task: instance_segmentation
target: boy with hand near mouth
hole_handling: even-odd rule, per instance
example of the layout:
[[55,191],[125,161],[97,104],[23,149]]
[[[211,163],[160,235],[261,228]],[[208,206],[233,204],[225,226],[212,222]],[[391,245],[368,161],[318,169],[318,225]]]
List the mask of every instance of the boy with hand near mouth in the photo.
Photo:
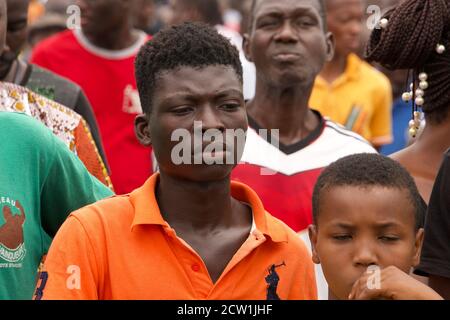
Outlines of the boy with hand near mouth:
[[344,299],[361,300],[378,299],[409,300],[442,299],[437,293],[427,286],[409,276],[410,269],[418,265],[423,241],[423,224],[425,207],[412,178],[403,167],[393,160],[374,154],[358,154],[341,159],[329,166],[320,176],[314,190],[313,199],[313,214],[314,224],[308,228],[313,249],[313,262],[321,265],[330,290],[330,299]]

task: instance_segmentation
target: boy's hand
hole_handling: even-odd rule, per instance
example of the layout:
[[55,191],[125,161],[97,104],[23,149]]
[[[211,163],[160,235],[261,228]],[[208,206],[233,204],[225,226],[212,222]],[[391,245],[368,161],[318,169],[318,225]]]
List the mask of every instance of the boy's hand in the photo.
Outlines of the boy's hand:
[[349,300],[374,300],[378,299],[399,300],[442,300],[443,298],[430,288],[424,284],[418,281],[394,266],[391,266],[387,268],[373,272],[369,271],[363,274],[361,278],[356,281],[349,296]]

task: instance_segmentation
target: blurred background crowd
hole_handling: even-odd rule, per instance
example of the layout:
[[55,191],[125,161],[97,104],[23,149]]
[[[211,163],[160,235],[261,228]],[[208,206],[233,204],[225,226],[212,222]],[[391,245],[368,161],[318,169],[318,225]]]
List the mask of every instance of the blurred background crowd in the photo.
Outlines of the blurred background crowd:
[[[166,26],[185,21],[200,21],[215,25],[225,35],[240,49],[242,54],[241,58],[244,68],[244,91],[246,99],[250,99],[254,96],[255,73],[253,64],[247,61],[242,52],[242,36],[248,29],[248,16],[252,0],[211,0],[207,1],[195,0],[191,1],[173,0],[129,0],[134,3],[131,12],[131,20],[134,28],[144,31],[149,35],[153,35]],[[384,101],[374,107],[379,108],[380,119],[388,119],[382,124],[373,124],[373,128],[365,129],[357,125],[355,119],[349,119],[346,113],[344,118],[319,105],[327,103],[317,98],[319,87],[311,99],[318,105],[311,106],[320,110],[323,114],[362,135],[374,144],[382,154],[389,155],[404,148],[413,141],[408,134],[408,125],[411,115],[411,110],[401,98],[406,86],[407,70],[390,71],[379,65],[373,65],[387,76],[390,82],[390,87],[381,91],[388,90],[391,97],[386,97]],[[331,65],[336,65],[339,56],[347,58],[349,54],[355,54],[364,60],[364,49],[370,35],[372,23],[383,13],[400,2],[402,0],[364,0],[360,12],[355,12],[352,8],[344,7],[339,8],[334,16],[328,12],[329,29],[336,36],[336,57]],[[68,29],[68,20],[75,11],[68,9],[72,5],[77,5],[77,0],[31,0],[28,15],[28,31],[26,47],[22,54],[25,59],[30,59],[31,50],[40,42],[51,35]],[[380,126],[382,131],[376,139],[372,139],[373,135],[369,130],[379,130]],[[351,96],[344,99],[343,104],[355,104]],[[348,107],[344,106],[345,114]],[[386,116],[387,111],[392,114]],[[324,79],[329,80],[324,74]]]

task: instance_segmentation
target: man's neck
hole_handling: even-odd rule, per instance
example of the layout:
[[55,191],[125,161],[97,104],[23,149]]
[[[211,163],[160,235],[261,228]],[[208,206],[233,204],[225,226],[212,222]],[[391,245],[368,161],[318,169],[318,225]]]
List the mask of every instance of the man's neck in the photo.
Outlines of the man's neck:
[[156,190],[157,201],[164,219],[176,230],[180,229],[192,231],[209,231],[223,226],[232,224],[233,201],[231,197],[230,184],[230,177],[214,182],[197,182],[180,179],[161,173],[159,183]]
[[256,92],[255,97],[248,105],[248,114],[261,126],[265,129],[279,129],[279,141],[285,145],[291,145],[302,140],[319,126],[319,120],[309,107],[309,100],[312,89],[312,84],[298,86],[286,88],[278,88],[266,85],[258,80],[256,87]]
[[127,23],[122,26],[115,32],[111,32],[104,34],[95,34],[83,33],[87,40],[97,47],[108,50],[122,50],[127,48],[133,45],[137,40],[137,35],[132,32],[132,30]]
[[335,54],[332,61],[326,63],[320,74],[321,77],[326,81],[331,84],[332,83],[344,73],[347,67],[348,55],[343,55]]
[[442,123],[437,125],[430,122],[428,122],[423,132],[415,144],[418,150],[423,150],[424,156],[433,157],[439,157],[439,163],[441,160],[443,155],[450,147],[450,113]]

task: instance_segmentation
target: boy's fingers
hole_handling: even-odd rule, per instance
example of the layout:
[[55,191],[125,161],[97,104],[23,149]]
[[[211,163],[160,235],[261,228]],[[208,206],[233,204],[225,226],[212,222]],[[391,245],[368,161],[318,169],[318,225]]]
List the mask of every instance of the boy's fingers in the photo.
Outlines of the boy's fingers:
[[374,299],[378,298],[382,296],[382,288],[380,287],[375,287],[369,286],[369,282],[371,275],[366,273],[361,276],[361,278],[356,281],[352,289],[350,296],[352,300],[367,300]]
[[361,288],[361,285],[366,282],[365,278],[365,274],[354,283],[350,294],[349,297],[350,300],[357,299],[358,295],[359,296]]
[[381,291],[378,289],[369,289],[366,285],[360,292],[360,293],[357,299],[360,300],[372,300],[381,297]]
[[354,298],[356,294],[356,287],[358,283],[359,279],[353,284],[353,285],[348,298],[350,300],[354,299]]

